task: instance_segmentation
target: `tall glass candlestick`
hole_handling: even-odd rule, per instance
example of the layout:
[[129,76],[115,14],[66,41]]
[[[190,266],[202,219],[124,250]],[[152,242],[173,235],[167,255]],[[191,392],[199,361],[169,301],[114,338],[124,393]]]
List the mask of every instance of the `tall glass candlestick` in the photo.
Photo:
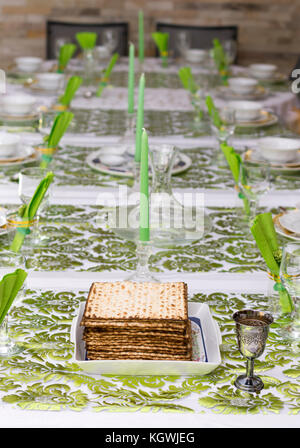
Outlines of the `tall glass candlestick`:
[[138,18],[138,27],[139,45],[139,53],[138,51],[139,57],[139,62],[142,63],[144,62],[144,18],[143,11],[139,11]]
[[138,103],[137,117],[136,130],[136,141],[135,156],[135,160],[136,162],[140,162],[141,158],[141,145],[142,131],[144,124],[144,96],[145,78],[144,74],[142,74],[139,81]]
[[134,111],[134,83],[135,79],[134,64],[134,57],[135,49],[134,44],[130,43],[129,50],[129,62],[128,83],[128,113],[133,115]]

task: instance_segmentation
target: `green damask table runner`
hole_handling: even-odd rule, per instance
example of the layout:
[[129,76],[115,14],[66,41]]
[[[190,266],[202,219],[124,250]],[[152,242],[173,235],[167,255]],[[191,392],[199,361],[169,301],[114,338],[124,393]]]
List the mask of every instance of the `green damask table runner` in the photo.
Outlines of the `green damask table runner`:
[[202,377],[159,376],[155,377],[132,377],[103,375],[91,376],[80,370],[72,360],[73,345],[70,341],[70,326],[80,303],[86,300],[88,290],[82,291],[62,290],[54,291],[46,287],[44,290],[28,290],[23,303],[12,309],[10,319],[10,334],[25,346],[26,350],[16,357],[0,362],[0,392],[3,404],[28,410],[58,411],[71,410],[77,411],[148,412],[162,411],[167,412],[218,414],[298,414],[300,410],[300,378],[299,361],[295,348],[283,344],[277,333],[276,324],[272,326],[263,358],[255,362],[255,370],[265,381],[265,389],[258,395],[251,395],[237,390],[233,385],[234,380],[238,374],[245,371],[245,362],[237,349],[233,322],[231,318],[233,310],[245,308],[263,309],[267,307],[266,297],[260,294],[223,293],[218,291],[206,294],[200,292],[191,296],[189,300],[204,302],[208,304],[221,329],[223,340],[221,348],[222,358],[222,365],[210,374]]

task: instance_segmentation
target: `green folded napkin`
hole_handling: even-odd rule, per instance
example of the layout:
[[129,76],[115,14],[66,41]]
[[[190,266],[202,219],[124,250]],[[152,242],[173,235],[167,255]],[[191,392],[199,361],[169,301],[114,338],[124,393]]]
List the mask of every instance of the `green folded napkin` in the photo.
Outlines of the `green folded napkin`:
[[118,53],[114,53],[111,58],[109,63],[103,74],[103,76],[100,82],[99,87],[96,94],[99,98],[101,96],[102,92],[107,85],[108,85],[109,77],[119,57],[119,55]]
[[217,109],[211,96],[207,95],[209,96],[206,96],[206,104],[208,112],[209,115],[212,121],[217,128],[220,129],[222,125],[222,121],[219,115],[219,113]]
[[221,43],[220,43],[219,39],[213,39],[213,54],[214,60],[221,78],[224,85],[227,85],[227,82],[229,74],[229,68],[228,66],[226,54]]
[[195,83],[193,75],[190,67],[182,67],[181,69],[180,67],[178,74],[184,88],[190,92],[191,94],[195,94],[199,89],[199,86]]
[[68,43],[70,44],[65,44],[60,47],[60,49],[58,61],[58,72],[61,73],[65,70],[69,61],[72,57],[76,50],[76,45],[74,44]]
[[80,86],[82,84],[83,80],[81,77],[77,76],[72,76],[69,80],[65,89],[65,91],[63,95],[59,97],[58,102],[64,106],[69,107],[70,104],[75,95],[76,92]]
[[90,50],[94,48],[96,43],[97,37],[98,37],[97,33],[91,32],[78,32],[80,33],[76,33],[76,38],[82,50]]
[[48,145],[42,153],[42,157],[41,168],[45,168],[52,159],[60,140],[63,136],[67,129],[74,116],[74,114],[68,111],[64,111],[56,115],[49,135],[44,137],[44,142]]
[[274,225],[271,213],[265,213],[257,215],[251,228],[252,233],[263,258],[264,258],[266,264],[270,271],[271,275],[275,282],[274,289],[278,291],[280,299],[281,308],[283,313],[290,313],[294,307],[291,298],[281,282],[279,275],[280,271],[280,266],[282,254],[278,244],[277,236]]
[[[28,222],[32,221],[35,217],[39,207],[53,179],[54,175],[52,172],[48,172],[44,179],[40,183],[30,201],[27,205],[23,205],[19,210],[19,216],[24,219],[24,222]],[[11,242],[10,250],[18,253],[24,241],[25,236],[30,232],[29,225],[28,227],[24,226],[25,227],[18,227],[16,234],[12,243]]]
[[[243,162],[240,155],[235,152],[233,147],[228,146],[226,143],[221,143],[220,147],[225,157],[230,169],[233,176],[236,187],[239,190],[239,179],[241,167],[241,164],[243,167]],[[239,191],[239,195],[239,196],[243,201],[244,205],[244,209],[247,215],[250,215],[250,207],[248,199],[245,197],[243,193]]]
[[164,66],[167,66],[168,54],[169,37],[169,33],[158,32],[154,32],[153,34],[152,32],[152,37],[158,49],[163,62]]
[[0,325],[1,325],[7,314],[12,304],[23,284],[28,274],[22,269],[18,269],[11,273],[5,275],[0,282]]

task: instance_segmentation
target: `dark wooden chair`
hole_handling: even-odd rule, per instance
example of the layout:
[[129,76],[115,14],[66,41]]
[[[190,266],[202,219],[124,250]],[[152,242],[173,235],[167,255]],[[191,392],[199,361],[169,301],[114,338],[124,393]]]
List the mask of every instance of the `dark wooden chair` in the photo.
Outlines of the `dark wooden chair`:
[[191,43],[191,48],[195,48],[208,49],[213,47],[213,38],[218,38],[221,42],[233,40],[237,43],[238,37],[238,27],[234,25],[230,26],[199,26],[181,25],[158,22],[156,25],[156,30],[160,32],[165,32],[169,33],[169,49],[176,58],[179,55],[176,42],[178,32],[184,31],[188,33]]
[[96,23],[67,22],[55,20],[48,20],[46,26],[46,34],[47,38],[46,45],[46,55],[47,59],[55,59],[56,55],[56,41],[59,39],[68,39],[69,41],[78,45],[77,55],[80,51],[75,35],[79,32],[95,32],[98,34],[97,45],[101,45],[101,35],[104,29],[112,29],[116,30],[119,36],[118,45],[115,51],[119,53],[121,57],[128,55],[128,32],[129,28],[128,23],[124,22],[116,23]]

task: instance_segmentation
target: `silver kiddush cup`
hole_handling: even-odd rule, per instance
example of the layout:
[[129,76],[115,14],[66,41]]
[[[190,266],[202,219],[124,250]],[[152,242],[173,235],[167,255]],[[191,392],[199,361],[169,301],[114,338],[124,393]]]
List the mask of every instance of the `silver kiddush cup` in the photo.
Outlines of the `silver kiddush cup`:
[[270,325],[273,321],[273,317],[270,313],[266,312],[250,310],[242,310],[234,313],[233,318],[236,324],[236,331],[239,351],[247,358],[247,366],[245,375],[241,375],[236,379],[234,384],[237,388],[247,392],[258,392],[263,389],[264,385],[260,377],[254,375],[254,359],[259,357],[264,351]]

